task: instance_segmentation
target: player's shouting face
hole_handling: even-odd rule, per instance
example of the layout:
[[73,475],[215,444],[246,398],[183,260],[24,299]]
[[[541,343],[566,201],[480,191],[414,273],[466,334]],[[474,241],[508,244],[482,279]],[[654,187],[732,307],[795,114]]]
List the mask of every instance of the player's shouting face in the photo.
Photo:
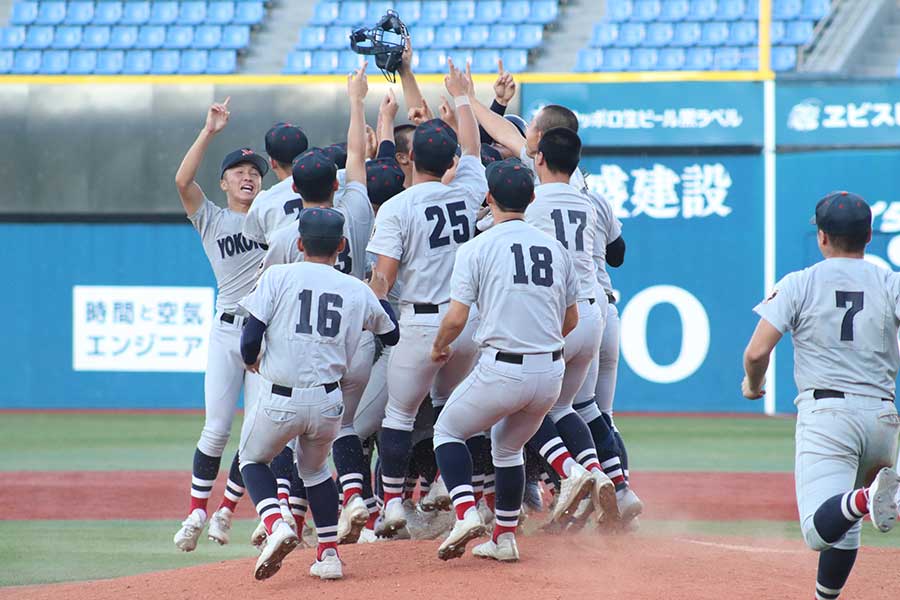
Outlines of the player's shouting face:
[[222,189],[230,199],[247,206],[251,204],[261,189],[262,176],[255,166],[249,163],[240,163],[224,172],[220,184]]

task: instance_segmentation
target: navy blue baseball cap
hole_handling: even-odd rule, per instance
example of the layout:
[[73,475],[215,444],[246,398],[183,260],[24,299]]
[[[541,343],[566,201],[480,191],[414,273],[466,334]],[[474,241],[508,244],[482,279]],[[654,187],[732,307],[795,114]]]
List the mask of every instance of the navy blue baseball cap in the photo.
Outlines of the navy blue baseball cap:
[[337,168],[331,157],[320,148],[313,148],[299,156],[293,161],[292,175],[294,183],[298,188],[306,186],[322,186],[330,184],[336,180]]
[[226,171],[240,164],[248,163],[255,167],[263,177],[268,171],[268,165],[266,160],[261,156],[257,154],[250,148],[241,148],[228,153],[224,158],[221,166],[220,179]]
[[324,153],[332,158],[338,169],[342,169],[346,168],[347,154],[347,143],[338,143],[326,147],[322,149]]
[[502,157],[499,151],[490,144],[482,143],[481,148],[480,156],[482,164],[486,167],[491,163],[502,160]]
[[265,140],[266,153],[275,160],[283,164],[291,164],[294,159],[308,149],[309,145],[307,136],[301,129],[288,122],[281,122],[276,124],[266,133]]
[[447,123],[440,119],[434,119],[424,122],[417,126],[413,136],[413,150],[415,163],[419,169],[432,172],[442,172],[451,167],[458,148],[458,141],[456,133]]
[[519,210],[526,208],[531,201],[534,193],[534,173],[517,158],[512,157],[504,160],[496,161],[488,165],[486,169],[486,175],[490,193],[502,207]]
[[405,175],[394,157],[373,160],[366,163],[368,196],[371,203],[375,205],[380,205],[404,190]]
[[301,238],[309,239],[338,240],[343,236],[345,219],[339,211],[331,208],[306,208],[299,212],[298,227]]
[[862,197],[851,192],[843,191],[836,191],[828,194],[817,203],[814,217],[811,220],[811,224],[815,224],[817,228],[828,234],[841,235],[851,235],[867,233],[872,229],[872,215],[870,207]]

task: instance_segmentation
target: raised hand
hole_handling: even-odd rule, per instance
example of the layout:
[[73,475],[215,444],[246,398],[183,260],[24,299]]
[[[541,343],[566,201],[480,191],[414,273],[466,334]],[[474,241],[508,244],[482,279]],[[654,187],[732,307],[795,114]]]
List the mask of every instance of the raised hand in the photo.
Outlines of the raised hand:
[[500,105],[507,106],[516,93],[516,83],[511,73],[505,72],[502,59],[498,60],[498,76],[493,85],[496,100]]
[[386,118],[392,122],[395,120],[399,109],[399,105],[392,89],[389,89],[382,100],[379,109],[380,113]]
[[368,61],[365,61],[361,67],[354,72],[348,75],[348,95],[351,100],[364,100],[368,92],[368,85],[366,71]]
[[442,95],[441,97],[442,101],[439,107],[440,118],[446,123],[455,131],[457,130],[457,119],[455,110],[446,97]]
[[401,56],[401,64],[399,70],[402,72],[411,72],[413,63],[414,51],[411,43],[411,39],[408,35],[404,37],[405,46]]
[[207,114],[205,128],[208,133],[215,134],[224,129],[228,122],[230,114],[228,108],[228,104],[230,100],[230,95],[221,103],[215,103],[210,106]]
[[[457,69],[452,60],[448,58],[448,73],[444,79],[445,86],[452,97],[466,96],[468,94],[471,78],[468,74]],[[468,64],[467,69],[468,72]]]
[[408,114],[408,118],[414,125],[418,125],[426,121],[433,119],[433,114],[424,97],[422,99],[422,106],[414,107],[410,108]]
[[366,123],[366,159],[374,159],[377,154],[378,148],[378,142],[375,130]]

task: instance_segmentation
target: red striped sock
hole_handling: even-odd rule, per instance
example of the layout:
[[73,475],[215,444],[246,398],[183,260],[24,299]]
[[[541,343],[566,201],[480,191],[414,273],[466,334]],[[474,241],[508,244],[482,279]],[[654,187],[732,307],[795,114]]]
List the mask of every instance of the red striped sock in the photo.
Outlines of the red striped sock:
[[860,489],[855,491],[852,500],[854,506],[858,512],[864,515],[869,514],[868,499],[869,501],[869,489]]
[[337,554],[338,549],[336,542],[319,542],[317,548],[317,560],[321,560],[323,554],[325,550],[329,549],[334,549]]
[[496,543],[499,536],[504,533],[511,533],[515,534],[517,527],[511,527],[503,526],[495,524],[492,536],[492,540]]
[[208,498],[199,498],[191,496],[190,508],[188,514],[192,513],[194,510],[199,509],[203,510],[205,513],[207,512]]
[[375,524],[380,514],[377,510],[374,512],[370,513],[367,521],[365,527],[367,529],[375,529]]
[[386,506],[391,500],[398,499],[403,499],[403,493],[392,493],[385,491],[384,496],[383,502]]
[[477,504],[483,497],[483,492],[481,491],[475,491],[473,492],[475,504]]
[[236,510],[237,502],[226,497],[223,497],[222,502],[221,500],[220,508],[227,508],[233,512]]
[[475,502],[471,500],[467,500],[459,503],[454,506],[456,514],[458,520],[463,520],[468,509],[475,507]]
[[494,493],[489,493],[484,495],[485,502],[490,510],[494,512],[495,506],[495,499],[496,497]]
[[567,460],[573,460],[571,455],[568,451],[564,451],[555,458],[550,464],[560,477],[565,479],[567,476],[563,467]]
[[362,486],[355,486],[353,487],[348,487],[343,490],[343,506],[346,506],[354,495],[362,495]]
[[269,534],[271,534],[275,525],[277,524],[277,522],[282,520],[281,512],[273,512],[267,516],[263,519],[265,524],[266,530]]

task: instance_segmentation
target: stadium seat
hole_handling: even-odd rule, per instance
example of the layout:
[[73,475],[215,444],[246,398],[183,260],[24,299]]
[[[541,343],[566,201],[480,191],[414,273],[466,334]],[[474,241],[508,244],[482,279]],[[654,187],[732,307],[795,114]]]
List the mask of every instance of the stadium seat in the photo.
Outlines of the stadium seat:
[[[612,22],[621,22],[626,21],[631,17],[633,8],[631,0],[620,0],[622,1],[608,2],[606,4],[606,19]],[[600,59],[605,62],[605,56]],[[602,61],[600,65],[604,64]]]
[[789,21],[786,25],[784,37],[782,43],[790,45],[802,46],[806,44],[812,39],[814,27],[812,21]]
[[297,49],[317,49],[321,47],[325,41],[326,33],[326,29],[323,27],[318,27],[313,26],[300,29],[298,36],[298,40],[294,47]]
[[705,46],[720,46],[726,42],[729,34],[728,25],[723,22],[708,22],[702,24],[702,33],[698,45]]
[[52,44],[54,37],[54,28],[51,26],[45,26],[36,25],[28,27],[24,43],[22,47],[26,49],[42,49],[47,48]]
[[214,74],[225,74],[236,72],[237,53],[233,50],[220,50],[210,51],[208,55],[207,73]]
[[62,24],[66,16],[66,3],[58,1],[45,1],[39,2],[38,14],[34,24],[43,25],[57,25]]
[[796,67],[797,59],[797,48],[781,46],[783,47],[773,47],[771,56],[772,64],[772,69],[777,72],[791,71]]
[[322,49],[330,50],[343,49],[349,47],[349,36],[352,29],[348,27],[336,26],[327,27],[325,40],[321,46]]
[[412,26],[417,24],[421,18],[421,2],[418,0],[401,0],[394,4],[396,11],[407,26]]
[[646,31],[646,36],[644,41],[644,45],[650,47],[661,47],[668,46],[674,37],[674,26],[670,23],[655,22],[648,24]]
[[[635,0],[632,7],[632,12],[630,18],[631,21],[647,22],[654,21],[660,16],[662,8],[660,0]],[[634,64],[635,55],[632,55],[632,64]]]
[[198,1],[190,1],[188,2],[181,2],[179,7],[178,24],[183,25],[197,25],[201,24],[206,20],[207,12],[206,2]]
[[817,21],[823,18],[829,14],[831,10],[831,0],[804,0],[802,9],[800,15],[801,18]]
[[451,0],[448,6],[448,15],[447,24],[456,25],[467,25],[475,20],[475,10],[476,2],[473,0]]
[[359,68],[363,61],[363,56],[357,54],[350,50],[344,50],[338,53],[338,61],[337,72],[348,73]]
[[130,25],[145,25],[150,21],[151,11],[150,2],[142,1],[129,1],[125,2],[120,23]]
[[289,53],[283,72],[287,74],[303,74],[308,72],[311,67],[311,51],[307,51],[297,51]]
[[504,69],[509,72],[514,73],[519,73],[526,70],[528,62],[528,55],[527,51],[520,49],[507,49],[501,51],[501,57],[504,63]]
[[139,48],[154,49],[162,48],[166,40],[166,29],[164,26],[146,25],[139,28],[138,42],[135,46]]
[[625,71],[630,69],[631,63],[631,53],[628,49],[618,48],[611,48],[603,51],[602,57],[602,61],[599,66],[599,70],[608,71]]
[[[426,49],[431,48],[436,36],[435,28],[431,26],[418,26],[410,30],[410,35],[414,48],[419,49]],[[464,35],[469,28],[467,28],[463,30]]]
[[149,73],[152,65],[152,58],[153,54],[151,50],[130,50],[125,53],[125,58],[122,73],[130,75],[141,75]]
[[20,1],[12,4],[12,9],[10,19],[10,25],[30,25],[35,23],[38,15],[38,2],[24,2]]
[[[311,25],[330,25],[336,21],[339,13],[339,6],[337,2],[320,2],[315,5],[313,15],[308,23]],[[289,60],[286,69],[299,65],[300,63],[292,65]],[[293,59],[302,61],[303,57]],[[299,71],[290,71],[294,73]]]
[[786,23],[783,21],[778,20],[778,21],[773,20],[771,23],[770,32],[770,43],[773,45],[777,45],[782,43],[786,35]]
[[416,54],[418,61],[417,70],[423,73],[439,73],[446,70],[446,56],[444,52],[439,50],[428,50]]
[[[97,25],[113,25],[119,23],[123,16],[123,3],[118,1],[103,1],[96,4],[91,23]],[[71,73],[74,57],[70,56],[70,63],[69,70]],[[129,5],[141,4],[139,2],[128,2]]]
[[[358,0],[346,0],[342,2],[341,1],[337,19],[333,23],[337,25],[358,26],[363,24],[366,20],[366,3]],[[366,25],[369,26],[374,25],[374,23]]]
[[221,27],[214,25],[203,25],[195,28],[192,47],[196,49],[203,49],[207,50],[217,48],[221,44],[222,32]]
[[492,24],[498,22],[502,15],[503,9],[501,0],[480,0],[476,6],[476,13],[474,23],[479,24]]
[[259,1],[253,1],[249,2],[237,2],[236,7],[235,16],[233,22],[234,24],[245,25],[258,25],[264,20],[265,12],[263,2]]
[[478,48],[483,46],[489,38],[491,28],[486,25],[469,25],[462,29],[463,38],[462,39],[461,45],[472,48]]
[[691,0],[687,19],[695,21],[708,21],[714,18],[717,10],[717,4],[716,0]]
[[474,55],[475,51],[471,49],[456,49],[454,50],[446,51],[447,59],[453,61],[457,68],[464,69],[467,62],[474,62]]
[[[393,9],[394,3],[388,0],[371,0],[367,3],[366,10],[365,24],[366,23],[376,24],[380,18],[385,15],[388,9]],[[401,17],[406,24],[405,18],[401,16]]]
[[0,74],[8,74],[12,70],[14,62],[14,52],[11,50],[0,50]]
[[631,70],[646,71],[654,70],[657,68],[658,54],[656,50],[651,48],[638,48],[631,51]]
[[542,25],[527,24],[517,26],[516,31],[516,36],[512,43],[513,48],[533,49],[541,45],[543,38],[543,29]]
[[624,23],[619,26],[619,33],[616,41],[616,45],[622,47],[635,47],[639,46],[643,43],[646,33],[646,29],[643,23]]
[[83,28],[81,46],[82,49],[102,49],[107,47],[109,43],[112,29],[108,26],[88,26]]
[[599,70],[602,64],[603,58],[603,50],[594,48],[587,48],[579,51],[576,62],[575,69],[576,72],[593,72]]
[[156,1],[151,3],[151,9],[148,23],[156,25],[171,25],[177,22],[179,10],[178,3],[171,1]]
[[670,71],[680,70],[684,68],[685,60],[685,50],[681,48],[663,48],[658,53],[658,57],[657,68],[661,70]]
[[108,47],[111,49],[130,49],[138,46],[139,36],[139,28],[136,26],[113,26],[111,30]]
[[513,25],[496,25],[491,28],[491,33],[489,37],[485,42],[484,48],[510,48],[516,39],[516,27]]
[[[745,5],[744,0],[718,0],[716,13],[714,17],[716,20],[723,21],[733,21],[742,18],[745,11]],[[760,0],[749,0],[757,3]]]
[[601,22],[594,27],[593,34],[591,40],[591,46],[596,47],[606,47],[614,45],[618,39],[619,27],[618,23],[609,23]]
[[474,55],[471,68],[473,73],[495,73],[500,59],[500,50],[482,49],[474,52]]
[[747,0],[745,3],[745,11],[743,17],[745,19],[758,21],[759,17],[759,0]]
[[68,50],[49,50],[42,53],[41,62],[39,73],[52,75],[65,73],[68,67],[69,55]]
[[730,46],[747,46],[756,43],[758,39],[757,32],[757,23],[750,21],[736,21],[729,24],[729,36],[725,43]]
[[0,48],[5,49],[17,49],[23,46],[26,36],[26,27],[22,26],[10,26],[0,30]]
[[180,52],[176,50],[158,50],[153,52],[153,57],[151,65],[151,74],[159,74],[168,75],[177,73],[180,66]]
[[180,55],[180,62],[178,72],[181,74],[187,74],[192,75],[205,73],[207,69],[208,59],[208,54],[206,50],[199,50],[194,49],[182,51]]
[[555,0],[533,0],[531,4],[531,10],[527,21],[528,23],[546,25],[557,21],[559,10],[559,3]]
[[715,49],[713,64],[715,70],[735,70],[740,66],[741,60],[741,53],[740,49],[731,47],[720,47]]
[[14,74],[33,74],[37,73],[41,65],[41,52],[36,50],[16,50],[13,65],[11,71]]
[[447,21],[448,15],[448,3],[444,0],[426,0],[422,5],[421,17],[418,22],[421,25],[441,26]]
[[338,65],[338,52],[331,50],[319,50],[313,52],[312,63],[309,72],[317,74],[327,74],[336,72]]
[[772,18],[786,20],[795,19],[799,17],[802,9],[802,0],[773,0],[772,13]]
[[[226,50],[239,50],[247,48],[250,43],[250,27],[245,25],[229,25],[222,28],[222,36],[219,48]],[[213,61],[213,55],[211,52],[210,60]]]
[[759,46],[752,46],[741,49],[741,63],[739,68],[742,70],[748,70],[755,71],[759,69]]
[[662,9],[660,13],[659,20],[666,21],[679,21],[683,20],[688,16],[690,7],[688,0],[666,0],[662,5]]
[[94,71],[96,74],[111,75],[119,75],[124,67],[124,52],[119,50],[106,50],[98,52]]
[[167,28],[165,41],[163,47],[167,49],[184,49],[190,47],[193,41],[194,33],[194,28],[190,26],[176,25]]
[[431,46],[432,48],[441,49],[449,49],[454,48],[460,45],[462,38],[462,28],[458,26],[442,26],[435,29],[435,38]]
[[56,28],[55,34],[51,48],[65,50],[77,48],[81,44],[82,28],[79,26],[61,26]]
[[97,60],[97,52],[89,50],[78,50],[70,52],[68,68],[68,73],[73,74],[90,74],[94,72]]
[[701,37],[702,29],[701,24],[694,22],[683,22],[675,24],[673,39],[671,45],[673,46],[688,47],[697,45]]
[[210,3],[207,9],[205,22],[208,24],[227,25],[233,21],[235,13],[235,7],[234,2],[230,1],[217,0]]
[[684,69],[692,71],[700,71],[711,70],[713,63],[713,51],[709,48],[704,48],[694,47],[686,49],[685,60],[685,64]]
[[498,21],[499,23],[514,24],[525,23],[530,15],[531,6],[529,0],[505,0],[503,4],[503,11]]
[[95,10],[93,1],[74,1],[69,4],[64,23],[68,25],[85,25],[91,23],[93,19]]

